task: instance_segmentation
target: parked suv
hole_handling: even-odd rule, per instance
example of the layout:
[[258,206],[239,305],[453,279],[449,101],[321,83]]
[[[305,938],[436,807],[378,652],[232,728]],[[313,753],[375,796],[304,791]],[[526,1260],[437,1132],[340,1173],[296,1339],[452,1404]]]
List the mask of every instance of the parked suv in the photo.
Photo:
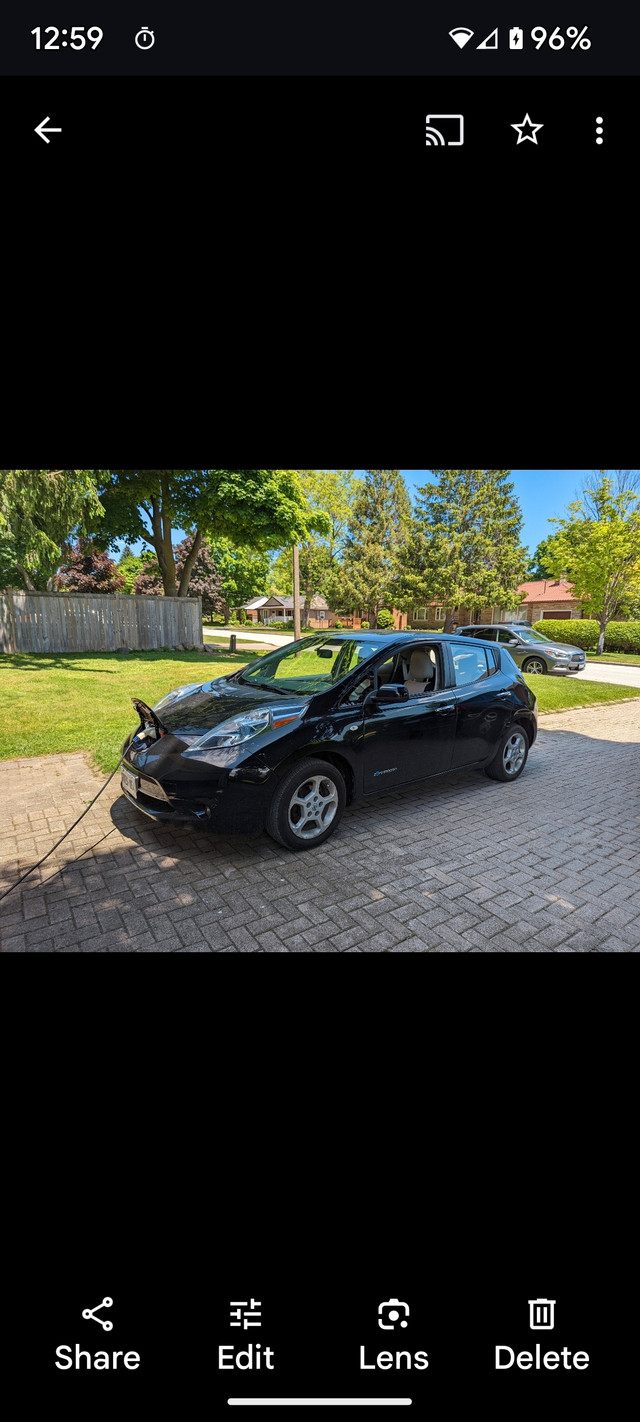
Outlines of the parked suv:
[[504,623],[489,625],[474,625],[456,628],[456,635],[470,636],[498,643],[507,647],[511,655],[523,672],[543,674],[550,672],[576,673],[586,667],[586,656],[583,650],[570,644],[556,642],[524,623]]

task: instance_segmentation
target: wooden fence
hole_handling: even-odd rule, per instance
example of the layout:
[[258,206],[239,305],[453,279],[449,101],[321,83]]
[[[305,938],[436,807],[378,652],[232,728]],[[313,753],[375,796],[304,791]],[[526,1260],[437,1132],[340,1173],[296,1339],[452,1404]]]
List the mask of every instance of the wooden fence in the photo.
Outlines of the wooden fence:
[[202,613],[201,598],[171,598],[162,596],[42,593],[13,591],[0,594],[0,652],[58,652],[113,651],[125,646],[131,649],[152,649],[179,644],[196,645],[202,643]]

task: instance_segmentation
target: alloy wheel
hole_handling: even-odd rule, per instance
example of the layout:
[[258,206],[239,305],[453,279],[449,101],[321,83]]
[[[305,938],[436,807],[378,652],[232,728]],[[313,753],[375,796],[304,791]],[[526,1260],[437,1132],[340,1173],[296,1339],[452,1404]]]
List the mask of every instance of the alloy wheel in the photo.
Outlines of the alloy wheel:
[[527,749],[525,737],[523,731],[516,731],[510,734],[503,749],[503,766],[507,775],[511,777],[516,775],[524,764]]
[[298,837],[306,840],[313,839],[324,833],[335,816],[339,803],[338,791],[335,783],[324,774],[307,778],[301,783],[291,797],[288,810],[288,822],[293,833]]

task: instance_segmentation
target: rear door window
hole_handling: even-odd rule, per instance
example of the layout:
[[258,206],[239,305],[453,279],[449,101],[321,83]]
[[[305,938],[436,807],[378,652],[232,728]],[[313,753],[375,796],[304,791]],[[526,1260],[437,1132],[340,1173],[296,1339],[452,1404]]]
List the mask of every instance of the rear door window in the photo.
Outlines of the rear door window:
[[[457,687],[468,686],[487,678],[490,670],[488,649],[478,646],[455,643],[452,648],[455,683]],[[490,668],[493,672],[493,664]]]

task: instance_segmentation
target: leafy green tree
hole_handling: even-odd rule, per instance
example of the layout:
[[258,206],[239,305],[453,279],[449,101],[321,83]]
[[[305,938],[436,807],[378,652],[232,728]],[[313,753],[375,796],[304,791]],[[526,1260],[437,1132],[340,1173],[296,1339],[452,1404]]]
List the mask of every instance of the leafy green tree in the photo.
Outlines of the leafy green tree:
[[140,555],[133,555],[130,547],[126,546],[118,562],[118,571],[124,582],[123,591],[127,594],[132,594],[135,580],[144,570],[147,563],[151,562],[157,565],[154,553],[151,549],[144,549]]
[[401,586],[405,604],[425,604],[435,599],[445,605],[444,631],[451,631],[459,606],[479,607],[495,604],[512,607],[517,601],[517,590],[526,570],[526,551],[520,543],[522,513],[507,470],[431,470],[436,479],[419,489]]
[[411,503],[403,478],[398,470],[368,470],[358,484],[352,506],[341,557],[327,576],[325,588],[331,604],[341,610],[354,612],[366,609],[368,622],[375,627],[379,611],[384,607],[391,608],[396,596],[405,553],[407,532],[411,517]]
[[[640,580],[640,498],[629,488],[615,494],[613,480],[604,474],[599,484],[589,489],[589,500],[578,500],[568,505],[569,518],[549,520],[557,526],[557,533],[551,538],[553,575],[560,576],[560,570],[573,583],[574,594],[580,603],[599,624],[598,654],[604,647],[607,624],[621,612],[625,601],[636,594]],[[597,517],[588,517],[590,509]]]
[[[307,539],[299,542],[299,561],[302,626],[308,625],[311,601],[314,595],[326,593],[327,580],[336,566],[346,533],[358,484],[353,470],[300,470],[299,474],[305,496],[315,515],[325,515],[328,521],[324,529],[312,529]],[[291,551],[287,548],[281,552],[272,567],[272,591],[290,595],[293,591],[293,579]]]
[[229,620],[231,608],[240,608],[242,604],[265,593],[270,571],[269,553],[244,546],[235,547],[228,539],[215,539],[210,544],[211,555],[221,579],[222,610],[225,621]]
[[74,535],[87,532],[101,521],[103,513],[97,490],[104,471],[76,470],[0,470],[0,582],[4,587],[21,580],[29,590],[52,589],[54,577]]
[[525,573],[525,580],[542,580],[553,576],[550,570],[550,547],[551,537],[540,541],[530,558]]
[[[123,538],[130,542],[141,540],[154,548],[166,595],[187,596],[193,568],[203,539],[228,538],[234,545],[266,550],[305,539],[313,527],[327,528],[327,517],[314,514],[306,502],[297,470],[216,470],[109,470],[99,493],[106,513],[100,535],[106,548]],[[172,548],[172,531],[179,526],[194,538],[178,582]]]
[[90,539],[80,538],[74,544],[55,578],[55,589],[65,592],[98,593],[111,594],[124,590],[125,585],[124,577],[119,574],[117,565],[105,552],[98,550]]

